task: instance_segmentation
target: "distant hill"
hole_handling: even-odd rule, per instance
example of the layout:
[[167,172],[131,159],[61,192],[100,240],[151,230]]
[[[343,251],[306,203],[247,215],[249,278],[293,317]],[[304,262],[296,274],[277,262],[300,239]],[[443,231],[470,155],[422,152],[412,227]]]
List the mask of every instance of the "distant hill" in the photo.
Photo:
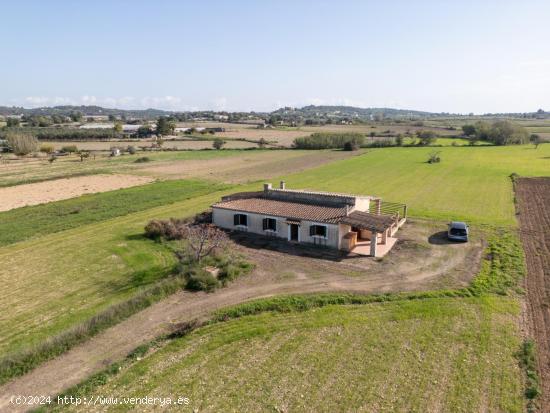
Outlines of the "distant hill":
[[65,105],[67,106],[44,107],[34,108],[12,107],[0,106],[0,115],[6,116],[13,115],[62,115],[67,116],[75,112],[79,112],[83,114],[83,116],[96,116],[107,115],[123,116],[131,118],[141,118],[145,119],[156,118],[160,116],[167,116],[173,113],[172,112],[156,109],[132,110],[105,108],[98,106],[79,106]]
[[[348,120],[365,121],[387,119],[396,119],[409,120],[439,117],[456,117],[469,115],[454,114],[443,112],[439,113],[405,109],[399,109],[382,107],[364,108],[349,106],[310,105],[299,108],[288,107],[280,108],[272,112],[238,112],[216,111],[170,111],[151,108],[140,110],[133,110],[99,107],[101,106],[75,106],[67,105],[61,106],[32,108],[0,106],[0,116],[27,115],[60,115],[67,116],[75,112],[79,112],[85,116],[105,116],[112,115],[120,117],[143,119],[154,119],[160,116],[173,116],[183,121],[195,119],[208,120],[219,120],[221,115],[228,121],[239,121],[250,118],[277,121],[290,122],[297,121],[302,122],[309,121],[318,122]],[[482,116],[532,118],[550,118],[550,113],[540,109],[536,112],[520,113],[503,113],[485,114]]]
[[440,116],[449,116],[449,113],[437,113],[422,111],[400,109],[388,108],[363,108],[348,106],[319,106],[311,105],[300,108],[290,108],[288,107],[279,109],[271,113],[271,115],[279,115],[283,116],[296,115],[306,118],[324,117],[329,118],[342,118],[346,117],[352,119],[373,119],[378,117],[387,118],[422,118]]

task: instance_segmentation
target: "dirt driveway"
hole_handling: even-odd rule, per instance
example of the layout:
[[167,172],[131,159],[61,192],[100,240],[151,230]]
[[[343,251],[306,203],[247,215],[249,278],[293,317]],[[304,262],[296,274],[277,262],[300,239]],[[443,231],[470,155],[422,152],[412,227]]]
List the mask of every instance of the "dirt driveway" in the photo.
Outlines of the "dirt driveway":
[[522,178],[517,180],[515,187],[517,196],[521,238],[526,258],[527,270],[527,276],[525,282],[526,287],[528,331],[537,343],[538,367],[541,379],[542,393],[540,400],[542,413],[550,411],[550,259],[550,178]]
[[265,239],[261,245],[258,241],[235,245],[236,250],[250,258],[257,266],[252,273],[213,293],[202,293],[180,292],[152,306],[94,337],[57,358],[44,364],[26,375],[0,387],[0,411],[19,411],[8,404],[11,395],[54,395],[82,380],[113,362],[121,359],[136,347],[158,336],[173,331],[179,323],[207,317],[213,310],[253,299],[281,294],[321,292],[347,292],[364,293],[419,290],[440,287],[464,286],[478,270],[482,254],[483,241],[478,239],[466,244],[448,244],[435,223],[407,223],[399,233],[400,241],[383,260],[354,256],[343,258],[327,250],[294,247],[281,251],[287,247],[285,243],[278,243]]

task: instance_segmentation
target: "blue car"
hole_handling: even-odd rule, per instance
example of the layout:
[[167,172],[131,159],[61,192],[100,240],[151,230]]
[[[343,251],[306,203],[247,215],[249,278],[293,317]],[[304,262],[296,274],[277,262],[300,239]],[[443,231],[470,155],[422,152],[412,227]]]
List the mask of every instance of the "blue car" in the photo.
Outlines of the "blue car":
[[454,221],[449,224],[448,233],[448,239],[454,241],[468,242],[469,232],[469,227],[465,222]]

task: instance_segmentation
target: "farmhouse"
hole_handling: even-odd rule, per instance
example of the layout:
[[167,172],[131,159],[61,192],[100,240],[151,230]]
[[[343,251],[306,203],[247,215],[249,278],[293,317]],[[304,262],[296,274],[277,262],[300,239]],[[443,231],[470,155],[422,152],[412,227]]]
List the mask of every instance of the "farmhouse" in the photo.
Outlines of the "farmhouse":
[[406,221],[407,205],[384,202],[378,197],[287,189],[283,181],[277,189],[268,183],[264,184],[264,191],[239,193],[223,197],[221,201],[213,205],[213,224],[225,229],[243,231],[286,239],[291,242],[316,244],[363,255],[381,256],[388,252],[395,243],[395,234],[401,225]]

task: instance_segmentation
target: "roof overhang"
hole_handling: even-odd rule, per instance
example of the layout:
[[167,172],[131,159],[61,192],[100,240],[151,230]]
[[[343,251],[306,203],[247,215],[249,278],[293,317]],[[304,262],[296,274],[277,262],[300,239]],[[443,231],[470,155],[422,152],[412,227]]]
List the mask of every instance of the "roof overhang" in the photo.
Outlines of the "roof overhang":
[[339,220],[339,223],[349,225],[364,230],[368,230],[381,233],[391,227],[395,222],[395,218],[391,215],[380,214],[375,214],[359,211],[353,211],[353,212]]

